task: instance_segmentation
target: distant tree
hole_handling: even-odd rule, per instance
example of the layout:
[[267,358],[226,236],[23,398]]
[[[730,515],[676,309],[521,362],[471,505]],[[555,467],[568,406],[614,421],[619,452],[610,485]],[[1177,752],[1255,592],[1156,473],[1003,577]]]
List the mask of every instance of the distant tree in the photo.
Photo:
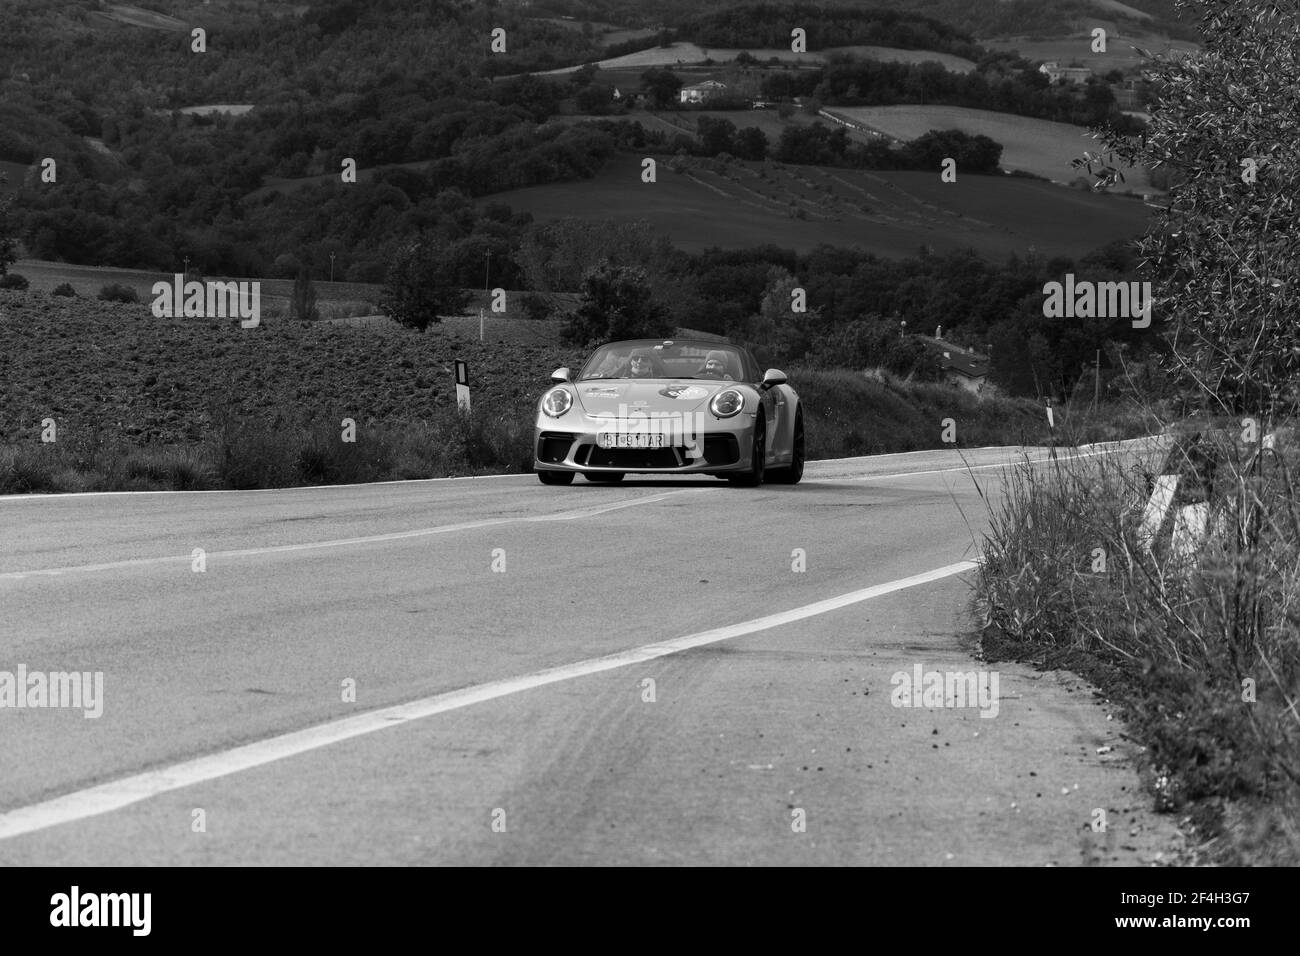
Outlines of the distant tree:
[[751,66],[757,64],[758,60],[748,51],[742,50],[734,57],[734,62],[743,66]]
[[636,266],[621,266],[605,261],[588,271],[584,277],[580,304],[562,329],[561,339],[568,344],[585,345],[631,338],[654,337],[670,334],[671,330],[664,308],[653,296],[646,270]]
[[[14,201],[13,194],[0,198],[0,277],[6,273],[9,265],[16,261],[16,247],[17,243],[15,235],[16,229],[11,219],[11,211]],[[4,185],[7,181],[7,177],[0,172],[0,185]]]
[[757,127],[746,127],[738,132],[735,137],[733,151],[739,158],[747,160],[761,160],[766,157],[769,141],[765,133]]
[[297,256],[290,253],[281,253],[273,262],[270,269],[270,276],[276,278],[294,278],[300,273],[303,267]]
[[916,169],[937,170],[945,158],[951,158],[956,161],[959,172],[980,173],[996,172],[1003,146],[983,134],[972,136],[958,130],[931,130],[906,145],[901,151],[900,159],[903,165]]
[[570,83],[576,87],[586,87],[590,85],[600,69],[595,63],[589,63],[584,65],[572,73],[570,79]]
[[448,275],[448,257],[445,243],[426,234],[400,247],[391,264],[381,296],[380,309],[404,326],[423,331],[432,323],[437,323],[442,315],[462,313],[470,299],[470,294],[452,283]]
[[294,319],[302,321],[319,321],[320,315],[317,306],[317,294],[308,270],[304,267],[300,269],[294,283],[289,310],[289,316]]
[[682,81],[669,70],[662,68],[652,68],[643,72],[640,77],[642,85],[655,108],[663,108],[675,102],[682,87]]
[[527,319],[538,321],[549,318],[554,308],[550,297],[536,292],[526,292],[521,297],[521,310]]
[[615,264],[636,265],[658,272],[672,249],[671,243],[665,236],[657,235],[647,221],[625,222],[563,218],[533,225],[523,236],[514,258],[522,271],[521,284],[527,288],[548,293],[578,291],[592,263],[607,260]]
[[581,88],[575,97],[575,106],[580,113],[599,115],[604,115],[608,113],[613,101],[611,88],[596,84],[592,84]]
[[1294,83],[1300,46],[1300,9],[1293,3],[1238,3],[1233,0],[1195,0],[1185,5],[1196,18],[1203,36],[1203,50],[1183,57],[1159,57],[1145,72],[1157,83],[1149,132],[1138,138],[1107,132],[1102,138],[1108,153],[1078,158],[1104,189],[1123,178],[1121,166],[1169,167],[1178,175],[1139,247],[1143,257],[1142,277],[1153,281],[1152,333],[1163,332],[1171,350],[1168,369],[1207,407],[1220,413],[1260,415],[1267,421],[1293,413],[1300,396],[1300,285],[1295,281],[1300,257],[1300,222],[1294,200],[1300,193],[1300,126],[1278,118],[1300,116],[1300,84]]
[[730,120],[703,115],[698,118],[697,129],[701,152],[707,156],[714,156],[722,152],[735,153],[736,127]]

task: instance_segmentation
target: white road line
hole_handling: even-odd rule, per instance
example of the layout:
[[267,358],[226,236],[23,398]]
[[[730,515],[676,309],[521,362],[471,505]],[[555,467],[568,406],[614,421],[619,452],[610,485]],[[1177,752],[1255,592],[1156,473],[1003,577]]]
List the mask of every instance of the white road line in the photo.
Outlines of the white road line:
[[992,469],[1007,469],[1022,464],[1038,465],[1058,461],[1062,462],[1114,453],[1114,449],[1069,456],[1059,456],[1055,459],[1049,458],[1021,460],[999,463],[956,467],[904,473],[891,473],[879,475],[852,477],[848,476],[838,477],[834,476],[812,479],[813,482],[852,481],[862,481],[883,480],[937,474]]
[[[347,489],[387,485],[399,485],[412,486],[431,482],[487,480],[509,478],[532,478],[534,473],[516,473],[447,477],[449,478],[409,479],[316,486],[296,486],[284,488],[252,489],[169,490],[74,492],[0,495],[0,501],[47,501],[91,497],[147,495],[205,495],[222,494],[245,495],[269,492],[282,493],[321,490]],[[900,453],[888,453],[839,459],[808,460],[805,465],[842,463],[847,464],[885,458],[941,452],[948,449],[923,449]],[[1012,450],[1025,446],[988,446],[967,450],[978,451]],[[1140,438],[1111,443],[1120,445],[1149,439]]]
[[[505,524],[581,519],[628,507],[657,502],[673,496],[700,491],[691,487],[690,489],[636,497],[609,504],[543,515],[486,519],[434,527],[344,539],[337,539],[286,545],[212,552],[205,553],[205,560],[266,555],[386,542],[466,530],[472,530]],[[185,554],[125,560],[98,564],[0,573],[0,580],[19,580],[34,576],[52,576],[175,563],[191,563],[193,554]]]
[[540,687],[648,661],[812,617],[899,590],[928,583],[977,568],[977,562],[967,560],[904,578],[864,588],[811,604],[747,621],[603,656],[441,694],[292,732],[78,791],[0,814],[0,839],[9,838],[115,811],[158,795],[251,769],[390,727]]
[[371,486],[394,485],[413,486],[433,482],[489,480],[508,478],[535,478],[534,473],[512,473],[420,479],[406,479],[314,486],[308,485],[277,488],[250,489],[158,490],[36,493],[0,495],[0,501],[16,501],[23,500],[50,501],[85,497],[153,495],[247,495],[262,493],[280,493],[362,488]]

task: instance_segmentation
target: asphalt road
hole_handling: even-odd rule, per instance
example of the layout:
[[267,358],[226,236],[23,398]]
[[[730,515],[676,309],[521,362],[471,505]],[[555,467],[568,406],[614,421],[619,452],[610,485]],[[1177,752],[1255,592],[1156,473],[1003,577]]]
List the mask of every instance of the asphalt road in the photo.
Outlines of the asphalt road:
[[[803,485],[739,489],[711,478],[542,487],[532,475],[271,491],[0,497],[0,670],[103,672],[102,716],[70,708],[0,708],[0,864],[797,864],[1022,865],[1145,864],[1168,858],[1182,842],[1171,820],[1148,813],[1119,723],[1078,678],[972,659],[969,579],[987,517],[976,484],[995,497],[1011,450],[939,451],[809,464]],[[897,707],[896,673],[996,671],[997,699]],[[1106,831],[1093,830],[1097,809],[1106,810]]]

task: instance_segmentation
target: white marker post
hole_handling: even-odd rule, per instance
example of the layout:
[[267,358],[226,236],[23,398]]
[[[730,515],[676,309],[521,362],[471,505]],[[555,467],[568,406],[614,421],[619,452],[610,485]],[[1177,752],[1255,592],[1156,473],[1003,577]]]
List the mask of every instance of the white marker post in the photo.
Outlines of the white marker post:
[[470,411],[470,401],[467,364],[464,360],[455,360],[455,367],[456,387],[458,408],[466,413]]
[[1046,413],[1049,425],[1049,432],[1051,436],[1051,443],[1050,458],[1056,459],[1056,449],[1055,432],[1054,413],[1050,396],[1046,401]]

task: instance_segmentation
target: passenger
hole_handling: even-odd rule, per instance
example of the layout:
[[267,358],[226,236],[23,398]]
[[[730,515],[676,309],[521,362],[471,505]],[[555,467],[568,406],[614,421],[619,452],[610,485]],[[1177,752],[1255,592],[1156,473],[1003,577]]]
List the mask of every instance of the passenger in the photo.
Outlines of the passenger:
[[712,350],[707,353],[703,367],[697,371],[696,377],[724,380],[734,380],[728,372],[727,358],[725,352],[718,350]]

